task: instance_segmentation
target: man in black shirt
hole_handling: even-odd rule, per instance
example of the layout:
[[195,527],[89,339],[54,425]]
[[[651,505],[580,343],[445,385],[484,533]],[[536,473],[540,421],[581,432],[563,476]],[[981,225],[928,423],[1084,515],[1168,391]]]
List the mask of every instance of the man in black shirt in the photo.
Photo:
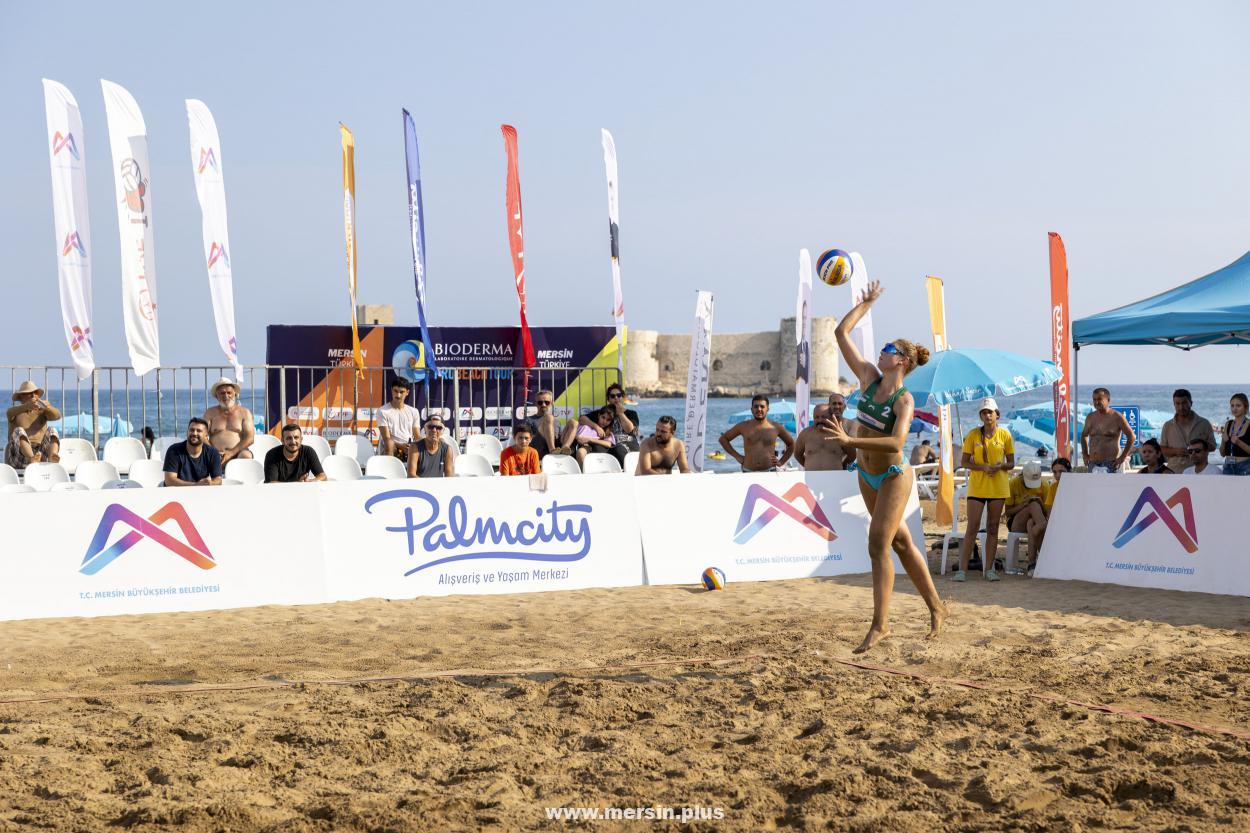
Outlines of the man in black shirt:
[[172,445],[166,451],[163,468],[165,486],[170,487],[184,486],[221,485],[223,472],[221,454],[207,442],[209,425],[205,420],[194,416],[188,423],[186,440]]
[[282,427],[282,446],[271,449],[266,455],[264,462],[265,483],[282,482],[309,482],[326,480],[319,458],[313,449],[302,445],[302,433],[298,424],[287,424]]

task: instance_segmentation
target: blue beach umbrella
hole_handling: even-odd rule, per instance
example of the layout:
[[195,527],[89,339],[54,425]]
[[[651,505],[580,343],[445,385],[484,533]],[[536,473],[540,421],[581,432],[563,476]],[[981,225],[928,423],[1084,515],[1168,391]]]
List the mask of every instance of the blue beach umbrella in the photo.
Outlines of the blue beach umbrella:
[[938,406],[972,401],[995,395],[1011,396],[1053,383],[1062,377],[1054,363],[1003,351],[983,349],[952,349],[933,353],[928,364],[918,368],[907,376],[905,384],[920,407],[932,400]]

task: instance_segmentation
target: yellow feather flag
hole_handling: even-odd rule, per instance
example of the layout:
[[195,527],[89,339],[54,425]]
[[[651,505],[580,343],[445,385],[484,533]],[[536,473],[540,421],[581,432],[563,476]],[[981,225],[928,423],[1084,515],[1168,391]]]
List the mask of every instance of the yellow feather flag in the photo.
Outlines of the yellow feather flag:
[[[951,405],[944,405],[939,408],[939,422],[941,451],[939,469],[939,485],[936,504],[936,520],[939,525],[950,525],[953,521],[953,447],[951,433]],[[926,283],[935,352],[948,349],[944,303],[944,283],[939,277],[927,276]]]
[[356,316],[357,302],[357,243],[355,221],[354,152],[354,137],[348,127],[340,122],[343,164],[343,198],[349,297],[351,308],[351,318],[353,361],[358,375],[363,375],[364,361],[361,349]]

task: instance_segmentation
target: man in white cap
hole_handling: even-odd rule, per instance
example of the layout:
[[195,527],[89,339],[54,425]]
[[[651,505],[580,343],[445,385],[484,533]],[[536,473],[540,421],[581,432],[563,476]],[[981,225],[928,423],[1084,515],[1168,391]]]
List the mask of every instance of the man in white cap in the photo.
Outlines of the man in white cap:
[[219,404],[208,408],[202,418],[209,424],[209,443],[221,454],[223,466],[232,459],[251,459],[253,455],[249,449],[255,438],[253,414],[239,402],[240,386],[228,377],[222,377],[211,387],[211,393]]
[[[1042,474],[1041,463],[1036,460],[1029,460],[1023,464],[1021,475],[1010,478],[1009,484],[1010,494],[1007,500],[1005,511],[1010,532],[1028,534],[1028,565],[1035,565],[1047,524],[1045,508],[1046,491],[1042,486]],[[1008,552],[1008,559],[1013,558],[1015,553]]]
[[8,442],[5,452],[5,463],[20,471],[32,462],[59,462],[59,439],[54,429],[48,426],[49,422],[61,419],[61,411],[43,400],[44,391],[28,379],[13,394],[12,398],[17,404],[7,410],[8,432]]

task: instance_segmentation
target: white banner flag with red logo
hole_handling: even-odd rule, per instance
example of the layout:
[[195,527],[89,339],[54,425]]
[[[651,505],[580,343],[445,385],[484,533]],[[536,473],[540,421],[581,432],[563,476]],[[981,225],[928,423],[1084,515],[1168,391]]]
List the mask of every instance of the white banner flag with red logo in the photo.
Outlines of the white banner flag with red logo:
[[809,423],[810,386],[811,368],[811,317],[810,310],[812,286],[812,263],[810,253],[805,247],[799,251],[799,277],[795,327],[796,350],[797,358],[795,389],[795,401],[796,433],[803,430]]
[[[878,349],[875,345],[871,307],[852,330],[851,337],[863,356],[869,361],[874,361],[878,353]],[[852,263],[852,273],[850,283],[853,299],[859,299],[866,293],[869,281],[868,273],[862,256],[857,252],[851,252],[850,256]]]
[[619,204],[617,156],[613,137],[607,129],[601,129],[607,180],[610,236],[610,250],[613,285],[613,303],[612,312],[616,329],[617,340],[618,370],[623,368],[622,357],[625,353],[625,321],[619,259]]
[[123,313],[130,360],[135,372],[142,375],[159,366],[159,342],[156,313],[157,307],[151,193],[150,189],[148,143],[145,123],[136,101],[128,91],[116,84],[102,80],[112,158],[121,247]]
[[242,381],[242,368],[238,358],[234,311],[231,265],[221,148],[215,121],[206,105],[199,100],[185,100],[190,128],[191,157],[197,197],[202,211],[202,235],[219,345],[235,371],[237,381]]
[[684,441],[691,470],[702,473],[705,463],[706,428],[711,359],[711,341],[713,317],[713,296],[711,292],[697,291],[695,324],[691,340],[685,410]]
[[85,173],[85,149],[81,116],[76,100],[67,88],[57,82],[43,79],[51,169],[55,234],[61,307],[67,343],[80,381],[90,376],[95,366],[92,338],[91,246]]

